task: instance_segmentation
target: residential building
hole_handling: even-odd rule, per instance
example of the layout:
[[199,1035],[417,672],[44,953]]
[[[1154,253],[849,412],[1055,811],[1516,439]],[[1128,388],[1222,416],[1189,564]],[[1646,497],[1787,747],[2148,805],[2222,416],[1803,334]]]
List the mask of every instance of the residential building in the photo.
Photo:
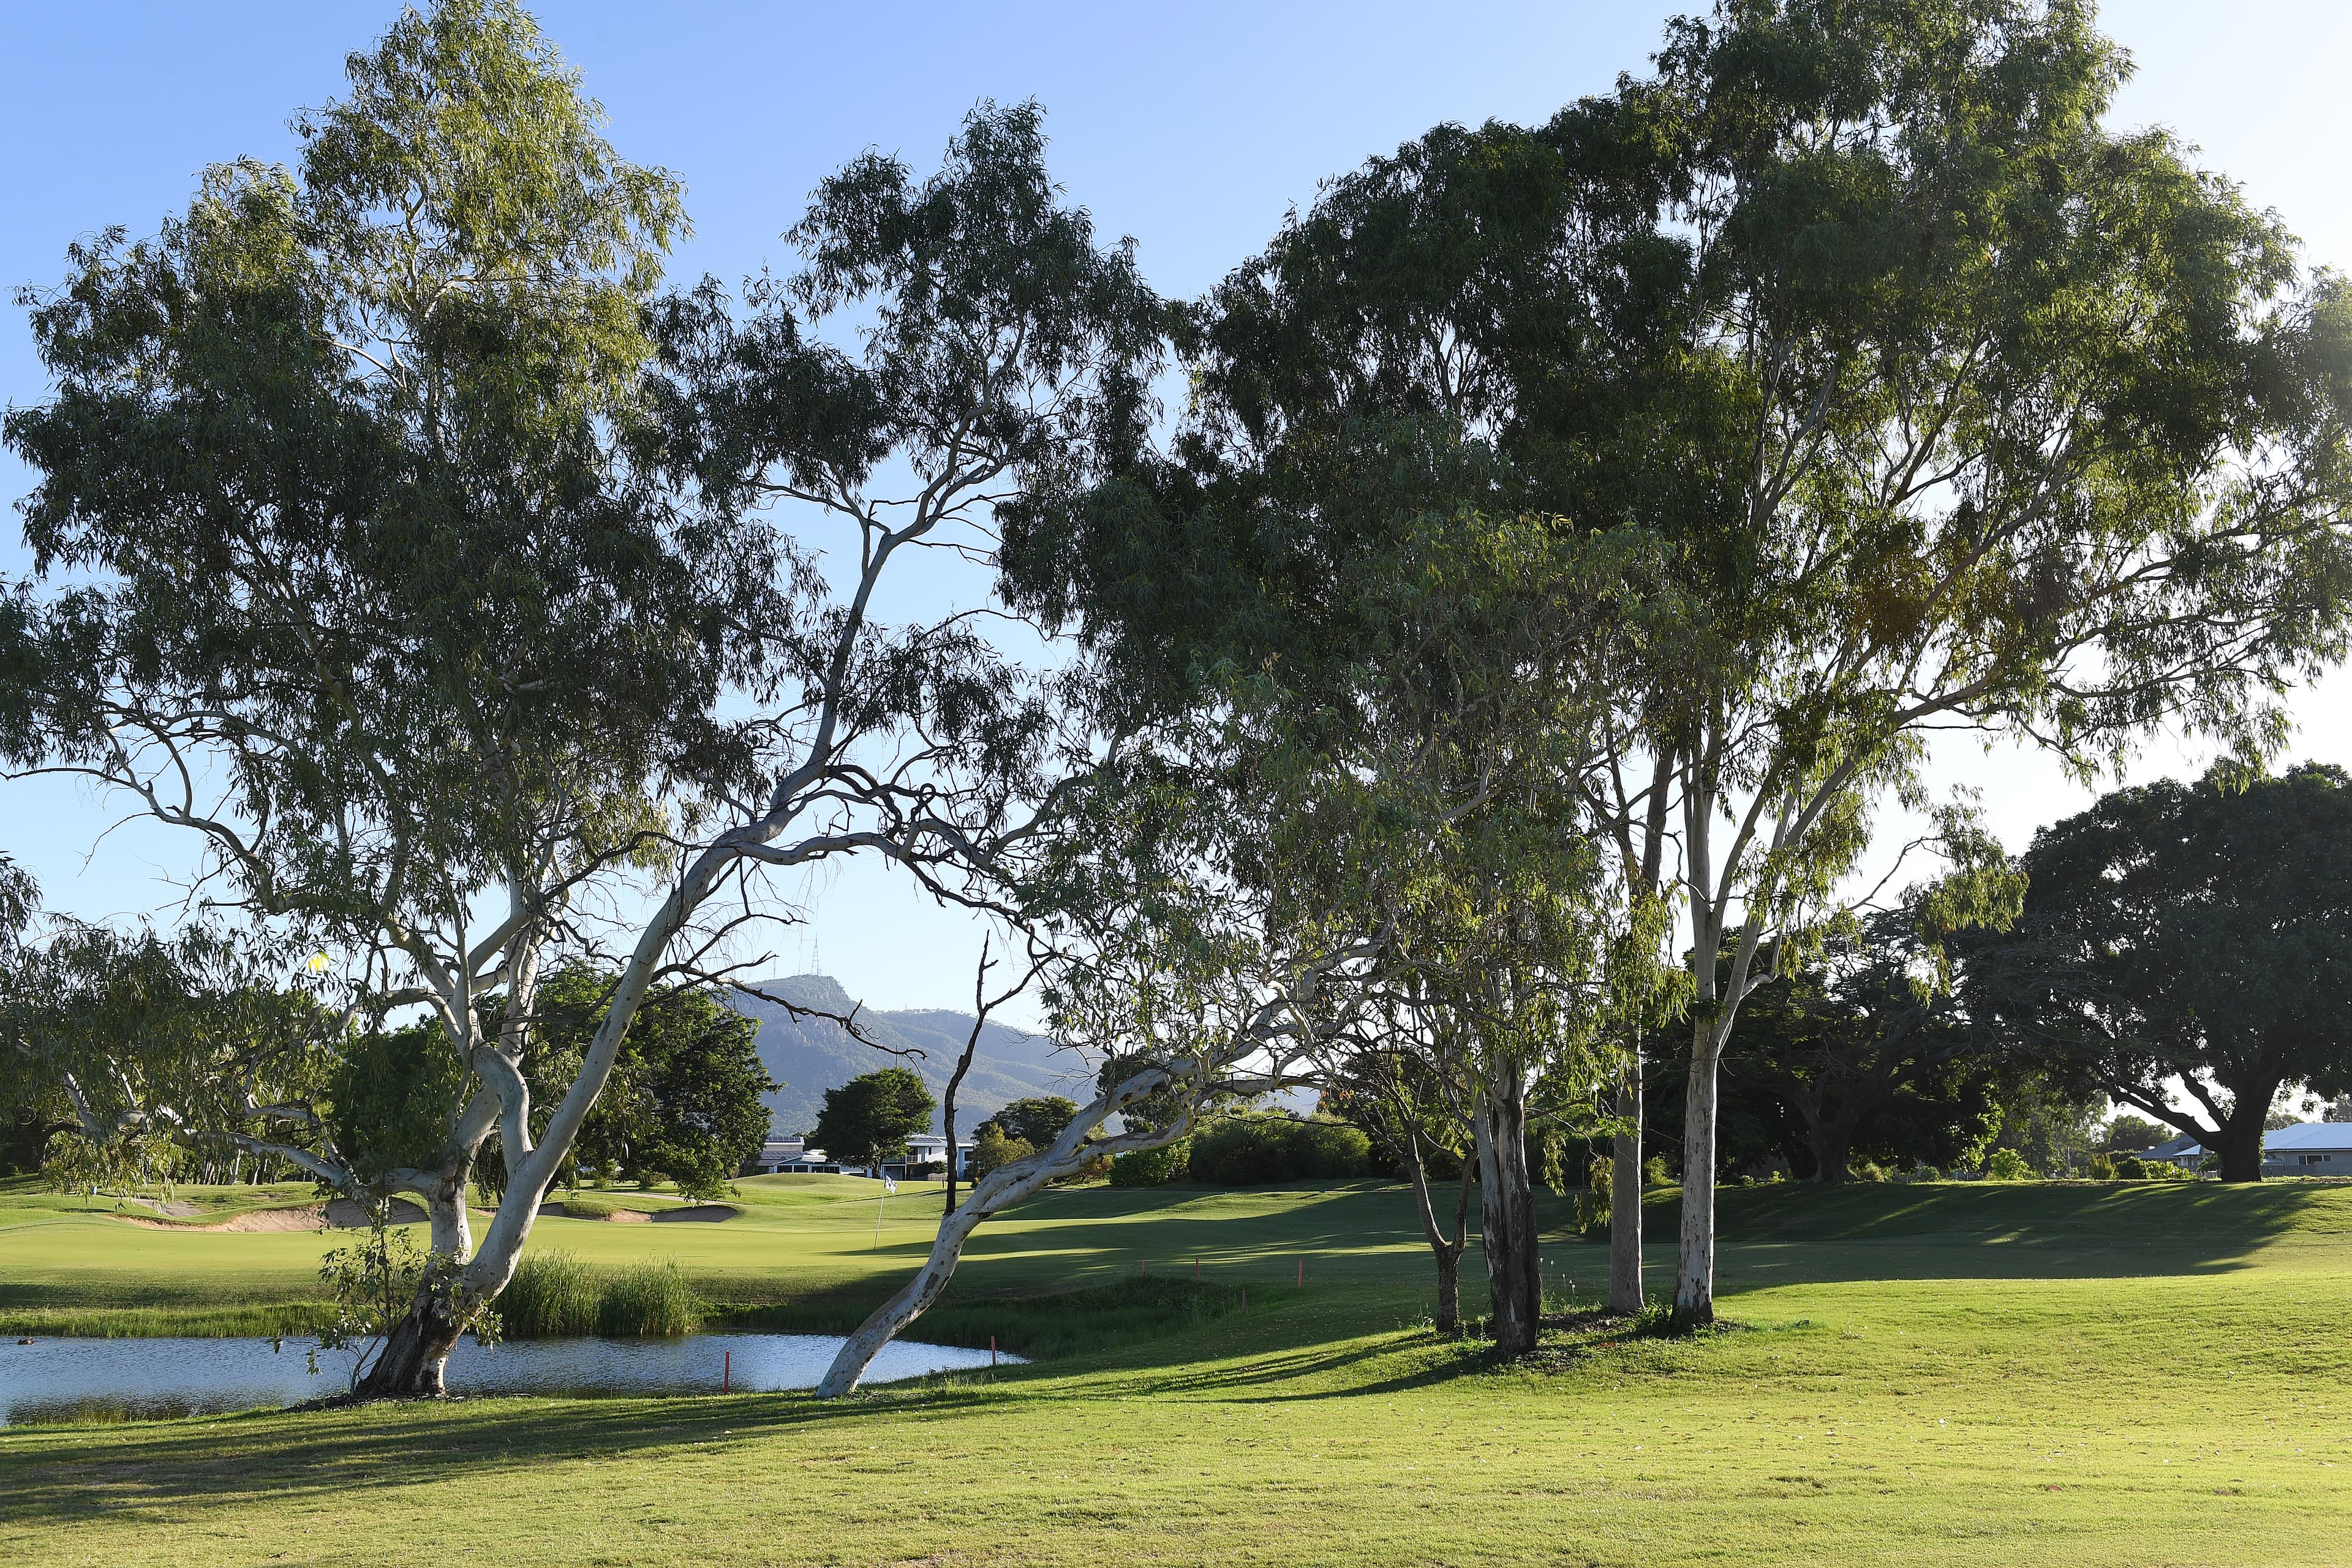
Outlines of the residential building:
[[2265,1177],[2286,1175],[2352,1175],[2352,1122],[2308,1122],[2274,1130],[2265,1135],[2262,1173]]
[[[2296,1123],[2264,1133],[2262,1174],[2266,1177],[2285,1176],[2352,1175],[2352,1121]],[[2182,1135],[2140,1153],[2141,1160],[2163,1161],[2190,1171],[2200,1169],[2209,1152],[2195,1139]]]

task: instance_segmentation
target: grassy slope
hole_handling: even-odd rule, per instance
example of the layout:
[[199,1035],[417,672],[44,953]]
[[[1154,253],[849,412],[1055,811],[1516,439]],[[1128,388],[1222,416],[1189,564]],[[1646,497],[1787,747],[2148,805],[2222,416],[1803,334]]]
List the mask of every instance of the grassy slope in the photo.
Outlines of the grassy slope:
[[[1360,1188],[1308,1194],[1058,1193],[995,1227],[961,1283],[974,1294],[1034,1290],[1206,1259],[1212,1275],[1260,1281],[1252,1311],[1139,1345],[824,1406],[799,1395],[563,1402],[524,1400],[98,1428],[0,1431],[0,1562],[392,1562],[497,1554],[505,1562],[1199,1562],[2203,1563],[2344,1562],[2352,1459],[2343,1421],[2352,1311],[2352,1189],[2275,1186],[1937,1188],[1726,1192],[1725,1306],[1752,1329],[1694,1342],[1556,1346],[1540,1366],[1507,1369],[1399,1326],[1426,1310],[1427,1273],[1402,1194]],[[873,1251],[871,1187],[807,1177],[746,1184],[748,1217],[713,1227],[549,1222],[554,1240],[600,1259],[667,1252],[742,1294],[870,1293],[913,1256],[925,1229],[911,1209]],[[0,1207],[0,1289],[39,1291],[50,1306],[124,1298],[108,1270],[175,1268],[173,1289],[221,1300],[299,1280],[318,1249],[310,1236],[177,1236],[71,1215],[28,1220]],[[1546,1248],[1553,1277],[1601,1274],[1601,1249],[1566,1242]],[[1271,1290],[1303,1251],[1311,1257],[1306,1291]],[[1670,1236],[1671,1199],[1653,1206],[1653,1235]],[[214,1251],[145,1253],[153,1239]]]

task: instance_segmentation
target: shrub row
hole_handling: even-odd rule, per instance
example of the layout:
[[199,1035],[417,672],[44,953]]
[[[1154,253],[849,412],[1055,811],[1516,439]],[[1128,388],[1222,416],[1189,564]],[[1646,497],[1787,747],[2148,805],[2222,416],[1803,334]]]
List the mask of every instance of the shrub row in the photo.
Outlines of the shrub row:
[[1219,1119],[1187,1139],[1160,1149],[1122,1156],[1113,1165],[1109,1178],[1114,1186],[1150,1185],[1185,1178],[1208,1186],[1245,1186],[1290,1181],[1341,1179],[1366,1174],[1372,1165],[1370,1141],[1361,1130],[1342,1122],[1263,1112]]

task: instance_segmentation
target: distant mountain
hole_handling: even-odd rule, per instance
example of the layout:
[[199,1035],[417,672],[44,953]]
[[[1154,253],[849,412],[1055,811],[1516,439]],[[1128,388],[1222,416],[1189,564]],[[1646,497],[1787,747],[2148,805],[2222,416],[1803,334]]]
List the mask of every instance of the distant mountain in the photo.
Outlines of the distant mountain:
[[[944,1010],[862,1011],[856,1015],[859,1028],[874,1040],[899,1050],[919,1049],[924,1056],[899,1058],[862,1044],[830,1019],[796,1019],[776,1003],[738,993],[729,1004],[759,1023],[758,1050],[769,1075],[785,1086],[767,1097],[772,1135],[803,1135],[814,1125],[824,1090],[886,1066],[903,1065],[919,1073],[938,1096],[950,1076],[971,1028],[971,1016]],[[961,1135],[1013,1099],[1059,1093],[1082,1101],[1091,1085],[1080,1064],[1045,1037],[991,1022],[983,1030],[973,1064],[959,1094],[958,1121]],[[760,990],[788,998],[797,1005],[847,1016],[856,1004],[834,978],[811,974],[754,983]],[[935,1114],[932,1131],[941,1131]]]

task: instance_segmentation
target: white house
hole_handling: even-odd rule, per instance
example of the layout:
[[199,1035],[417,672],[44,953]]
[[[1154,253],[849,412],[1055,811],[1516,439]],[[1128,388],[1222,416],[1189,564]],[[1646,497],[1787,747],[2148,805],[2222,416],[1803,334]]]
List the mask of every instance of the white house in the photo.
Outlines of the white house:
[[[826,1173],[865,1175],[870,1173],[864,1165],[847,1165],[828,1158],[824,1150],[809,1147],[804,1138],[770,1138],[749,1166],[747,1173]],[[900,1181],[925,1173],[928,1167],[945,1164],[946,1139],[941,1135],[923,1134],[908,1139],[907,1157],[884,1163],[883,1173]],[[973,1141],[959,1138],[957,1144],[957,1173],[961,1180],[970,1178]]]
[[[908,1153],[904,1159],[886,1164],[885,1170],[895,1177],[902,1177],[912,1172],[919,1173],[930,1166],[945,1166],[947,1141],[943,1135],[923,1134],[908,1139]],[[955,1172],[960,1180],[971,1175],[970,1162],[975,1145],[972,1140],[959,1137],[957,1141]]]

